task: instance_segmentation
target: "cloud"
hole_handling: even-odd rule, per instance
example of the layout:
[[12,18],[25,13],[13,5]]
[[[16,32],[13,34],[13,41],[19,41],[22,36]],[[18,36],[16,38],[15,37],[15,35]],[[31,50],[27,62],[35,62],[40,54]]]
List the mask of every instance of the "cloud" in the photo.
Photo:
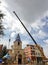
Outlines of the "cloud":
[[[11,10],[14,10],[17,11],[18,16],[22,19],[23,22],[25,22],[26,27],[30,30],[31,28],[30,28],[30,24],[34,29],[37,30],[41,28],[46,24],[46,22],[43,23],[40,19],[42,18],[40,18],[40,15],[36,16],[36,14],[40,14],[41,13],[40,10],[39,10],[40,8],[39,8],[41,5],[47,4],[47,0],[46,1],[42,1],[42,3],[41,2],[40,0],[39,1],[38,0],[36,1],[34,0],[34,1],[30,1],[28,0],[28,3],[27,0],[26,1],[23,1],[21,0],[21,1],[16,1],[16,0],[13,1],[13,0],[12,0],[12,3],[11,0],[9,1],[9,0],[4,0],[8,4],[8,7],[7,8]],[[10,26],[12,27],[11,29],[13,30],[16,30],[17,29],[19,32],[21,31],[22,33],[25,32],[24,28],[22,27],[22,25],[20,25],[20,23],[18,22],[18,20],[16,20],[18,23],[15,22],[15,23],[13,23],[13,26],[12,26],[12,23],[9,24],[9,28]],[[9,16],[5,18],[10,22],[11,21],[13,22],[12,20],[14,20],[15,21],[12,16],[15,16],[9,13],[8,11],[6,14]],[[43,9],[41,9],[42,11],[44,11],[42,14],[43,15],[45,11],[45,8],[47,5],[45,7],[42,6]],[[35,16],[33,16],[34,19],[34,22],[32,22],[33,20],[32,19],[30,20],[30,18],[32,18],[32,15],[31,14],[34,14]],[[30,9],[27,6],[28,5],[30,7],[30,6],[34,6]],[[38,8],[36,9],[35,7],[37,7],[38,6]],[[34,10],[33,13],[32,10]],[[33,9],[35,8],[36,10]],[[24,9],[25,11],[23,11]],[[37,9],[38,11],[36,11]],[[34,11],[36,12],[34,13]],[[39,18],[38,20],[37,18]],[[16,26],[15,24],[17,24]],[[17,28],[17,26],[19,27]],[[26,5],[27,2],[27,5]],[[15,4],[15,3],[17,3]],[[33,3],[35,3],[33,4]],[[44,3],[42,4],[42,3]],[[29,10],[27,11],[27,10]],[[30,13],[32,13],[30,14]],[[22,29],[22,31],[21,30]],[[29,3],[30,2],[30,3]],[[40,3],[41,3],[41,4]],[[24,4],[25,4],[25,5]],[[25,5],[26,5],[26,6]],[[36,6],[35,5],[36,5]],[[39,6],[38,5],[39,5]],[[33,8],[34,7],[34,8]],[[38,8],[39,8],[39,9]],[[47,9],[47,8],[46,8]],[[44,10],[43,9],[44,9]],[[23,11],[23,12],[22,12]],[[31,12],[30,12],[31,11]],[[39,16],[39,17],[38,17]],[[37,18],[36,18],[37,17]],[[16,18],[17,19],[17,18]],[[30,20],[30,21],[29,20]],[[20,26],[19,25],[20,25]],[[19,28],[20,28],[20,29]],[[20,30],[20,31],[19,30]]]
[[41,18],[32,23],[32,25],[31,25],[33,29],[37,30],[40,29],[45,25],[46,25],[46,22],[42,22],[41,19]]
[[43,30],[39,30],[37,33],[36,31],[34,35],[34,33],[32,34],[33,36],[36,40],[37,42],[37,40],[40,41],[41,44],[41,40],[46,39],[44,38],[48,37],[44,31]]
[[48,10],[44,13],[44,17],[47,16],[48,16]]
[[48,9],[44,14],[42,18],[42,22],[43,21],[47,23],[48,23]]
[[38,37],[43,38],[47,37],[46,36],[46,33],[41,30],[40,30],[38,34]]
[[7,7],[8,7],[7,3],[2,0],[1,0],[0,7],[0,11],[4,12],[5,13]]
[[45,42],[44,43],[48,44],[48,39],[47,39],[43,41]]
[[44,14],[44,12],[48,10],[48,0],[25,0],[27,1],[23,0],[5,0],[9,7],[9,9],[13,11],[14,10],[15,10],[20,18],[26,22],[31,24],[33,22]]
[[25,33],[26,32],[22,25],[21,24],[18,20],[12,19],[12,21],[10,25],[11,25],[10,31],[11,30],[12,31],[16,31],[16,33]]
[[29,45],[28,41],[24,41],[26,40],[22,41],[23,45],[22,44],[22,48],[25,48],[28,43]]
[[10,36],[10,37],[14,37],[16,33],[17,32],[12,32]]
[[[34,37],[36,39],[36,41],[38,40],[39,41],[39,39],[44,39],[47,36],[44,30],[43,30],[45,28],[46,29],[44,26],[46,26],[47,23],[46,23],[46,21],[45,21],[44,22],[41,20],[41,18],[47,15],[48,16],[47,14],[48,14],[47,11],[48,11],[48,0],[26,0],[26,1],[25,0],[1,0],[4,1],[5,4],[3,5],[4,7],[3,8],[1,7],[2,10],[4,10],[4,12],[6,15],[5,19],[4,19],[4,26],[5,26],[5,28],[7,28],[7,32],[4,33],[7,33],[8,32],[9,33],[12,32],[11,37],[14,37],[16,33],[17,34],[18,32],[26,36],[26,32],[16,17],[15,17],[15,15],[13,15],[13,10],[15,10],[18,15],[23,22],[23,23],[25,23],[26,27],[28,28],[29,31],[33,31],[31,30],[30,26],[32,26],[33,30],[35,30],[34,33],[30,33],[35,36]],[[28,39],[29,36],[27,35],[27,38],[26,38],[23,40],[23,47],[25,47],[27,43],[28,44],[30,40],[30,39]],[[45,50],[45,54],[48,55],[47,50],[46,50],[48,47],[45,45],[44,50]],[[41,40],[40,40],[40,43],[41,43]],[[25,39],[27,39],[26,41]],[[8,4],[6,5],[6,4]],[[11,31],[9,32],[9,31]],[[16,31],[14,32],[14,31]],[[15,32],[17,32],[15,33]],[[34,33],[36,33],[34,34]],[[24,38],[22,37],[22,38]],[[44,41],[42,40],[42,41]],[[8,34],[7,34],[8,35]],[[27,41],[28,40],[28,41]],[[47,42],[47,41],[46,41]],[[47,54],[46,53],[47,53]]]
[[42,17],[41,17],[31,24],[32,29],[30,30],[35,32],[32,33],[33,37],[35,37],[36,40],[36,38],[43,39],[44,39],[48,37],[47,28],[48,30],[48,23],[46,17],[47,16],[48,18],[48,11],[46,11]]
[[7,3],[2,0],[0,0],[1,1],[0,5],[6,7],[8,7]]

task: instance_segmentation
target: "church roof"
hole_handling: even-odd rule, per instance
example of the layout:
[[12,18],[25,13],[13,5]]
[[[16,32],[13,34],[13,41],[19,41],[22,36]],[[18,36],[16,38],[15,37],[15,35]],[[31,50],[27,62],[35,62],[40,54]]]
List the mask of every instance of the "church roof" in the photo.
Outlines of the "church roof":
[[18,33],[15,41],[16,43],[16,41],[21,42],[20,35]]

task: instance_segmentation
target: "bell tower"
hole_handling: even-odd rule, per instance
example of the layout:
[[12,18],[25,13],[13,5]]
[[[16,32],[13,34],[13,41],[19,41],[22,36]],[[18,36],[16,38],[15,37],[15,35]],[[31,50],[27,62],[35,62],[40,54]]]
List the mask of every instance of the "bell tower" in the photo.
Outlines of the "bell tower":
[[19,49],[18,50],[22,49],[22,42],[20,38],[20,35],[18,33],[16,39],[14,42],[15,49]]
[[20,35],[18,33],[17,36],[12,47],[12,53],[14,54],[12,54],[14,58],[13,57],[14,61],[18,64],[20,64],[24,63],[24,58],[23,60],[24,56],[24,52],[22,48],[22,42],[20,38]]

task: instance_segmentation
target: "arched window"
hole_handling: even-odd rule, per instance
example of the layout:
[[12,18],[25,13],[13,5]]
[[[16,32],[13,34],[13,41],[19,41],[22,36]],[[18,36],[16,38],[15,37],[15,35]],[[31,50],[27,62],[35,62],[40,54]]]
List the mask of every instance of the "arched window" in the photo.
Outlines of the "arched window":
[[18,45],[20,45],[20,42],[18,42]]

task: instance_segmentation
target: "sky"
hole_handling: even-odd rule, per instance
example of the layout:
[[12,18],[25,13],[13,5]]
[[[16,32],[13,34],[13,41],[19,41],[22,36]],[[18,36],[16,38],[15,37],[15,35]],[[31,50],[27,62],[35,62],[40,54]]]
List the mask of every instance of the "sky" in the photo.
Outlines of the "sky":
[[5,15],[6,15],[3,20],[3,24],[6,29],[5,31],[4,31],[6,35],[2,38],[0,42],[2,43],[0,44],[5,43],[3,44],[8,46],[9,44],[8,45],[9,41],[8,41],[10,36],[11,39],[10,46],[12,45],[14,40],[15,40],[18,33],[19,33],[23,44],[23,48],[28,44],[34,44],[34,43],[29,36],[23,27],[20,23],[17,18],[14,14],[13,11],[15,11],[25,25],[33,37],[39,45],[43,47],[44,52],[47,57],[48,57],[48,52],[47,54],[48,50],[48,0],[0,0],[3,2],[0,4],[1,6],[0,5],[0,10],[2,10]]

